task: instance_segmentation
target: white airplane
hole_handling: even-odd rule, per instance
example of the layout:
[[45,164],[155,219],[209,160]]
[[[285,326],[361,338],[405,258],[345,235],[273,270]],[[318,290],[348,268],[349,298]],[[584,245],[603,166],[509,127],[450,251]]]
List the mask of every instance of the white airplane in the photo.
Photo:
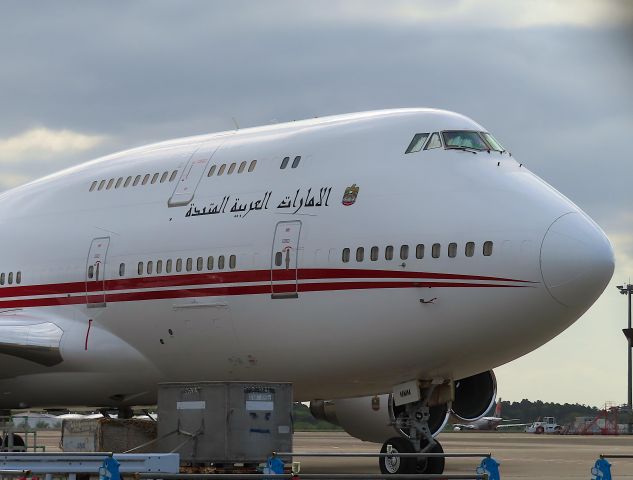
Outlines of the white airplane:
[[496,430],[500,428],[505,428],[523,426],[528,424],[516,424],[503,423],[506,422],[518,421],[520,419],[505,419],[501,416],[502,400],[500,397],[497,402],[493,416],[484,416],[473,421],[461,423],[453,423],[453,431],[472,430]]
[[[312,411],[343,426],[352,435],[403,451],[442,451],[434,436],[451,412],[466,421],[481,417],[495,401],[496,383],[491,369],[517,358],[550,340],[578,319],[602,293],[614,270],[613,250],[603,231],[574,204],[512,157],[482,126],[457,113],[428,109],[400,109],[342,115],[179,139],[103,157],[3,193],[0,204],[0,409],[83,406],[126,408],[156,403],[157,383],[165,381],[293,381],[295,401],[313,400]],[[416,462],[408,458],[381,458],[383,472],[443,471],[443,459]],[[489,331],[496,331],[495,348],[490,348]]]

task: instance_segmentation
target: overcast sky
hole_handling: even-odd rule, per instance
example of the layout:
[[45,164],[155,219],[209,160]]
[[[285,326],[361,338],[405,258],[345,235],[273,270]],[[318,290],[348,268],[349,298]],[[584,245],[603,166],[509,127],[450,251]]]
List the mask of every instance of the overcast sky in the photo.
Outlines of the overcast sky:
[[507,400],[533,399],[601,405],[606,400],[626,402],[626,343],[620,329],[626,324],[626,301],[614,288],[633,274],[633,18],[633,5],[629,1],[561,0],[510,2],[504,0],[352,1],[177,1],[41,2],[4,0],[0,6],[0,191],[109,152],[164,139],[233,128],[233,118],[243,127],[347,112],[396,107],[432,107],[460,111],[485,126],[527,166],[573,200],[603,227],[615,246],[617,266],[613,282],[593,308],[570,329],[542,348],[497,370],[500,395]]

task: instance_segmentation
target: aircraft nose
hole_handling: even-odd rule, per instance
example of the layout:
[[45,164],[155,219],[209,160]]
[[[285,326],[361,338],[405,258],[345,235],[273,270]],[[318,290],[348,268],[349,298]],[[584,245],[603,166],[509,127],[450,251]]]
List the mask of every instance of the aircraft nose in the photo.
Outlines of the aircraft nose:
[[611,244],[600,228],[580,213],[570,212],[556,219],[547,231],[542,243],[540,260],[542,277],[545,285],[552,297],[560,303],[569,307],[590,306],[604,290],[611,278],[614,270],[614,256]]

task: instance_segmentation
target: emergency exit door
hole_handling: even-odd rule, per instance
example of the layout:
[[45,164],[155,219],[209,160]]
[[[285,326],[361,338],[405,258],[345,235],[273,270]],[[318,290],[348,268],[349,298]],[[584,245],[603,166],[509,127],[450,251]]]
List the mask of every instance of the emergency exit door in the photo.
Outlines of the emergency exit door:
[[301,221],[289,221],[285,222],[279,222],[276,226],[273,242],[272,256],[271,261],[271,294],[272,298],[298,298],[298,256],[301,226]]
[[93,239],[90,248],[86,268],[86,300],[88,308],[106,307],[106,293],[105,286],[106,260],[110,237],[101,237]]

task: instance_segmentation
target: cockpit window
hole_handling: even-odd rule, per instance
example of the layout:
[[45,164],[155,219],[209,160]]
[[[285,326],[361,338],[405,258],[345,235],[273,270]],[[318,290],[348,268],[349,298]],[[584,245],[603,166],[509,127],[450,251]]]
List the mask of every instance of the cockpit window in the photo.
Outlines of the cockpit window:
[[443,131],[442,134],[446,148],[449,149],[460,149],[489,150],[490,148],[484,141],[477,131]]
[[429,135],[429,133],[416,133],[413,138],[406,150],[404,154],[414,153],[420,151],[424,145],[425,142]]
[[441,139],[440,138],[439,134],[436,132],[431,135],[431,136],[425,148],[425,150],[440,148],[442,147]]
[[497,140],[490,134],[486,132],[481,132],[481,133],[488,144],[489,146],[490,144],[491,149],[497,151],[504,152],[505,150]]

